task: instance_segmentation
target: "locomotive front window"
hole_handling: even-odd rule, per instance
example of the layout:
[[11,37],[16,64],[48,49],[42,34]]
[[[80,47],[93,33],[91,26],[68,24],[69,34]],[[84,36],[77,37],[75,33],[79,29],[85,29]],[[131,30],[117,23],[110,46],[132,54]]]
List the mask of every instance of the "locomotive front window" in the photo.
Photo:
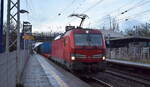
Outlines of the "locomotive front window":
[[75,34],[75,42],[76,46],[101,46],[102,44],[102,35],[100,34]]

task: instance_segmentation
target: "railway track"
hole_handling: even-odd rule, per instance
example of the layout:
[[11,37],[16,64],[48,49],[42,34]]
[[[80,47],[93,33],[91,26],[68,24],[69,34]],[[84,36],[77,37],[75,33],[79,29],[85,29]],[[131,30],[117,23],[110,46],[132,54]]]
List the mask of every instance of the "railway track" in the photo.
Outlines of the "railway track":
[[101,85],[103,87],[115,87],[110,84],[97,78],[96,77],[92,77],[91,79],[96,82],[100,84],[98,85]]
[[85,78],[81,78],[82,80],[86,82],[93,87],[115,87],[110,84],[106,82],[95,77],[87,77],[89,78],[83,77]]
[[[107,78],[108,75],[109,78],[113,78],[115,80],[115,79],[117,80],[121,80],[117,82],[121,82],[119,83],[123,84],[125,85],[119,86],[116,87],[130,87],[128,86],[132,87],[150,87],[150,76],[149,72],[150,74],[150,69],[148,65],[141,64],[129,62],[127,62],[116,60],[108,60],[107,63],[108,61],[107,69],[105,73]],[[108,81],[114,83],[115,81],[110,81],[110,80]],[[103,76],[99,76],[102,77],[103,79]],[[138,83],[138,86],[137,85]]]
[[[121,70],[116,70],[113,68],[110,69],[109,67],[105,72],[101,72],[97,74],[92,76],[88,76],[85,78],[79,78],[82,80],[86,82],[92,86],[93,87],[150,87],[150,80],[146,78],[144,78],[145,76],[136,74],[134,73],[129,72]],[[79,75],[74,73],[75,72],[70,72],[73,74],[78,77],[80,77]]]
[[147,87],[150,87],[150,81],[143,79],[142,79],[137,76],[138,77],[134,76],[130,76],[129,73],[127,74],[120,73],[112,71],[108,71],[110,70],[106,71],[106,73],[116,76],[120,78],[121,78],[131,81],[135,81],[133,82],[142,84]]
[[102,84],[104,82],[108,84],[112,84],[109,86],[110,85],[106,86],[103,87],[150,87],[150,81],[148,80],[147,80],[133,76],[128,75],[130,74],[119,73],[121,72],[116,72],[108,70],[105,71],[107,72],[101,72],[96,75],[93,76],[94,79],[98,81],[99,79],[101,83],[102,80]]

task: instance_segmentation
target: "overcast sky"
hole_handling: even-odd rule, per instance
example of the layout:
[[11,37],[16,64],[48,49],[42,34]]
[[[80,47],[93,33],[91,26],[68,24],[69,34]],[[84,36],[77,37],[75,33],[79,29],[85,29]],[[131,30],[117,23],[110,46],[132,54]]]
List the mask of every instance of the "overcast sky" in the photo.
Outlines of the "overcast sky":
[[[22,15],[21,16],[21,20],[24,21],[30,21],[33,25],[33,31],[64,31],[64,26],[71,24],[72,25],[79,25],[80,21],[78,18],[72,17],[74,18],[69,18],[68,16],[73,13],[83,13],[88,15],[89,17],[84,24],[85,27],[92,27],[99,28],[103,26],[104,25],[108,25],[109,21],[108,15],[110,15],[114,17],[118,20],[119,20],[120,26],[124,21],[125,23],[124,19],[129,18],[129,21],[134,20],[134,21],[145,22],[150,20],[149,18],[150,16],[148,15],[150,12],[150,11],[148,11],[146,10],[150,10],[149,4],[150,6],[150,1],[148,0],[21,0],[21,9],[24,9],[29,11],[30,12],[27,16],[26,14]],[[6,19],[6,1],[8,0],[5,0],[5,21]],[[123,15],[121,15],[122,12],[128,10],[126,9],[130,10]],[[143,13],[144,11],[146,11],[148,12]]]

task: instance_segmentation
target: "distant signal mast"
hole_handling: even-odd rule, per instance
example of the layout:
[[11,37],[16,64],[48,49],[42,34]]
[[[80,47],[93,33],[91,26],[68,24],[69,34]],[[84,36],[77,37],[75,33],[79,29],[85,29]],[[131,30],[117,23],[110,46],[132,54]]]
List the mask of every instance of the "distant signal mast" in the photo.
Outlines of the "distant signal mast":
[[79,27],[82,27],[83,23],[84,22],[87,17],[88,19],[88,15],[84,14],[72,14],[68,16],[71,17],[75,17],[73,16],[80,18],[81,20]]

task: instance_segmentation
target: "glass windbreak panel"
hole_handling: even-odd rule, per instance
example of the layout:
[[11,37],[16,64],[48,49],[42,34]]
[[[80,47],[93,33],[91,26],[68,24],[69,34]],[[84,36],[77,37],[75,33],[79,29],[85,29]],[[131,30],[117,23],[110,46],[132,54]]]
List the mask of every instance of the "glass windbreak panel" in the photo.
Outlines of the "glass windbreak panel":
[[100,34],[75,34],[75,45],[78,46],[101,46],[102,44],[102,35]]

